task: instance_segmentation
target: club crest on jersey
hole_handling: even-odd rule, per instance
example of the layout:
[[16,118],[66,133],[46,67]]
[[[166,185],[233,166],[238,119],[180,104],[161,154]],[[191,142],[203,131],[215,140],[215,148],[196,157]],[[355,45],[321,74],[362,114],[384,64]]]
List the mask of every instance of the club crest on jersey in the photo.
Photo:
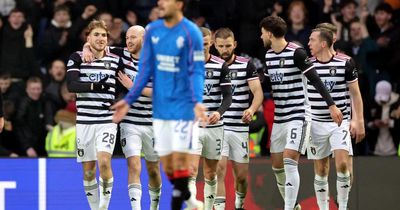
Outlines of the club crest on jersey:
[[275,73],[268,74],[270,75],[270,78],[271,82],[277,82],[281,83],[283,82],[284,74],[284,73],[275,72]]
[[336,84],[336,81],[323,80],[325,81],[323,82],[325,86],[329,93],[330,92],[331,92]]
[[335,76],[337,71],[336,68],[337,67],[330,67],[329,69],[329,73],[331,76]]
[[79,157],[83,157],[84,155],[84,149],[77,149],[77,153]]
[[237,77],[237,72],[238,74],[237,70],[231,70],[230,73],[230,78],[232,79],[236,79]]
[[208,83],[204,85],[204,91],[207,96],[209,96],[213,87],[213,84],[210,84]]
[[212,78],[213,76],[213,70],[212,69],[208,69],[206,73],[206,78]]
[[110,69],[111,67],[111,63],[109,61],[105,61],[104,63],[104,67],[107,69]]
[[281,68],[284,67],[285,63],[285,58],[281,58],[279,61],[279,65]]
[[177,48],[182,48],[184,44],[184,38],[181,36],[179,36],[176,41]]
[[124,139],[121,139],[121,146],[124,147],[126,146],[126,138],[122,138]]

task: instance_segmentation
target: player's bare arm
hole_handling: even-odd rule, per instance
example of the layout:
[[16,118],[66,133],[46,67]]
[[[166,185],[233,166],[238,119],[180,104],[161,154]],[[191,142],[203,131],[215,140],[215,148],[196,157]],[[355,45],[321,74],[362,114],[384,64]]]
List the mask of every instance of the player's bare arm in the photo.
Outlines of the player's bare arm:
[[194,106],[195,120],[198,121],[199,121],[200,125],[204,128],[208,122],[208,118],[206,112],[207,108],[201,103],[196,103],[195,108]]
[[[133,82],[131,78],[130,78],[124,73],[120,71],[118,72],[118,76],[117,78],[120,83],[126,88],[128,89],[128,90],[132,88],[134,83]],[[151,97],[152,95],[152,88],[145,87],[142,92],[142,94],[148,97]]]
[[243,114],[242,121],[246,123],[250,123],[254,114],[262,103],[263,99],[263,93],[260,82],[258,79],[253,79],[255,80],[249,80],[248,83],[249,87],[251,91],[254,96],[250,107],[248,109],[244,110]]
[[359,88],[358,81],[354,81],[354,82],[348,84],[352,106],[353,107],[352,118],[350,125],[350,130],[352,137],[356,139],[356,143],[360,142],[364,139],[365,135],[364,119],[363,114],[363,103],[361,95]]

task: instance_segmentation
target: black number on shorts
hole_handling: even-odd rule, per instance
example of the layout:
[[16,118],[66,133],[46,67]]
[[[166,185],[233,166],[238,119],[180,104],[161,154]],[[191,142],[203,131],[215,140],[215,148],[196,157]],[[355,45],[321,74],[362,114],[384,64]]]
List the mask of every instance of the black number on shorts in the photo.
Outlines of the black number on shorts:
[[156,147],[155,146],[155,140],[156,139],[152,138],[152,148]]
[[112,134],[106,132],[102,134],[104,135],[102,136],[104,136],[102,140],[102,142],[106,142],[105,143],[109,142],[110,144],[114,144],[115,140],[115,136],[116,135]]
[[248,152],[248,143],[246,142],[242,142],[242,149],[243,147],[246,151],[247,154]]
[[290,134],[291,139],[296,139],[297,135],[295,132],[297,129],[298,128],[293,128],[291,131],[291,136]]
[[220,155],[221,153],[222,146],[221,145],[221,139],[216,139],[217,143],[217,145],[216,152],[217,150],[217,155]]
[[348,134],[348,131],[346,130],[341,131],[344,133],[344,136],[342,140],[345,140]]

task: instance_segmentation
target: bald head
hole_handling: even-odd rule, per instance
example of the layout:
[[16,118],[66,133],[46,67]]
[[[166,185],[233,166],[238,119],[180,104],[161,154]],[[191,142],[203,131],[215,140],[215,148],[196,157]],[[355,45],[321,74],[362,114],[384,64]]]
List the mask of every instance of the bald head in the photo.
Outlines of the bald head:
[[133,55],[135,55],[135,57],[139,57],[139,53],[142,47],[143,40],[145,31],[144,27],[137,25],[136,25],[129,28],[126,33],[126,43],[128,51]]
[[145,31],[145,28],[139,25],[134,25],[136,26],[131,26],[127,31],[126,33],[127,37],[129,33],[129,35],[133,34],[136,34],[138,36],[143,36]]

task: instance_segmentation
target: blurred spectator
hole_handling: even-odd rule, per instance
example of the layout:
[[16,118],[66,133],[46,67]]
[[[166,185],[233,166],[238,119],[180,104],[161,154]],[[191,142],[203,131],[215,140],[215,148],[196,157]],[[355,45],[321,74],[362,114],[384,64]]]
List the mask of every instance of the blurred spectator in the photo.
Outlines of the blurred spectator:
[[[353,21],[350,24],[350,42],[346,43],[344,47],[338,46],[340,51],[345,51],[347,55],[351,56],[355,60],[357,68],[361,78],[366,78],[365,80],[359,82],[366,82],[367,84],[368,90],[362,90],[366,92],[369,90],[369,95],[374,97],[375,93],[375,86],[379,73],[377,70],[378,62],[376,58],[376,54],[379,49],[375,41],[371,39],[367,30],[365,23],[365,18],[360,21]],[[345,43],[341,41],[337,44]]]
[[371,114],[372,118],[368,123],[368,127],[372,130],[370,133],[370,144],[374,155],[385,156],[396,155],[399,142],[399,135],[396,131],[400,128],[398,118],[392,113],[399,108],[400,102],[400,98],[398,93],[392,92],[392,85],[387,81],[383,80],[378,82],[376,86],[375,103],[375,107],[371,110]]
[[12,78],[16,81],[20,81],[24,80],[33,75],[37,75],[39,71],[39,67],[36,61],[34,53],[33,44],[33,31],[30,25],[26,24],[25,19],[24,13],[17,9],[13,9],[10,13],[7,24],[6,22],[0,32],[0,66],[1,72],[7,72],[11,74]]
[[16,107],[21,96],[23,91],[20,90],[14,82],[14,85],[11,81],[11,77],[10,73],[0,74],[0,86],[1,94],[3,98],[3,103],[4,123],[4,127],[3,131],[0,135],[0,144],[9,152],[4,155],[11,155],[19,153],[19,146],[16,139],[13,126],[14,122]]
[[341,32],[338,37],[338,40],[349,41],[350,39],[350,25],[353,21],[357,19],[357,9],[358,3],[354,0],[341,0],[340,7],[340,15],[336,17],[334,13],[332,16],[332,23],[336,25],[340,31]]
[[126,14],[125,13],[125,18],[126,22],[124,22],[123,27],[123,31],[126,32],[129,28],[130,27],[135,25],[139,25],[143,24],[139,21],[139,18],[135,11],[131,10],[128,10]]
[[46,151],[49,157],[76,157],[76,126],[75,128],[76,120],[76,113],[65,110],[58,110],[54,118],[57,125],[50,131],[48,133],[46,137]]
[[15,8],[16,4],[15,0],[0,0],[0,16],[4,16],[4,17],[9,15],[12,9],[13,10]]
[[65,78],[66,72],[66,68],[64,62],[60,60],[54,60],[49,70],[50,81],[45,90],[46,101],[45,106],[45,121],[47,130],[51,130],[55,124],[54,117],[57,111],[65,107],[66,103],[63,99],[61,93],[61,86]]
[[159,12],[160,12],[158,7],[156,6],[157,7],[153,7],[150,12],[148,16],[147,23],[145,24],[147,24],[151,22],[159,19]]
[[379,47],[379,52],[377,56],[379,60],[379,64],[378,68],[381,71],[386,72],[390,78],[396,78],[400,76],[398,71],[397,66],[388,65],[393,58],[400,39],[400,30],[392,24],[391,19],[393,14],[393,10],[390,5],[386,3],[382,3],[377,6],[375,10],[374,18],[374,22],[373,26],[368,29],[371,34],[371,36],[376,42]]
[[88,23],[90,17],[98,10],[92,5],[87,6],[81,16],[76,20],[72,23],[71,21],[69,8],[64,5],[59,5],[54,10],[54,15],[51,24],[44,34],[43,39],[41,43],[42,55],[43,60],[42,65],[46,66],[50,64],[54,59],[60,59],[66,62],[70,54],[74,51],[80,47],[79,36],[80,33]]
[[110,33],[108,37],[108,45],[111,46],[115,46],[124,47],[125,40],[123,28],[123,23],[122,19],[118,18],[114,18],[111,13],[107,12],[103,12],[98,15],[98,19],[105,22],[106,25]]
[[285,37],[287,41],[295,42],[301,45],[302,46],[309,52],[308,44],[310,33],[311,35],[311,27],[307,25],[307,18],[308,12],[303,2],[299,0],[296,0],[291,3],[290,4],[288,10],[288,21],[289,19],[288,29],[286,34]]
[[31,157],[46,156],[45,147],[45,134],[44,107],[44,100],[42,96],[42,83],[39,77],[32,77],[27,80],[26,87],[26,96],[22,98],[18,108],[16,117],[15,130],[17,138],[20,144],[21,149],[24,155]]

